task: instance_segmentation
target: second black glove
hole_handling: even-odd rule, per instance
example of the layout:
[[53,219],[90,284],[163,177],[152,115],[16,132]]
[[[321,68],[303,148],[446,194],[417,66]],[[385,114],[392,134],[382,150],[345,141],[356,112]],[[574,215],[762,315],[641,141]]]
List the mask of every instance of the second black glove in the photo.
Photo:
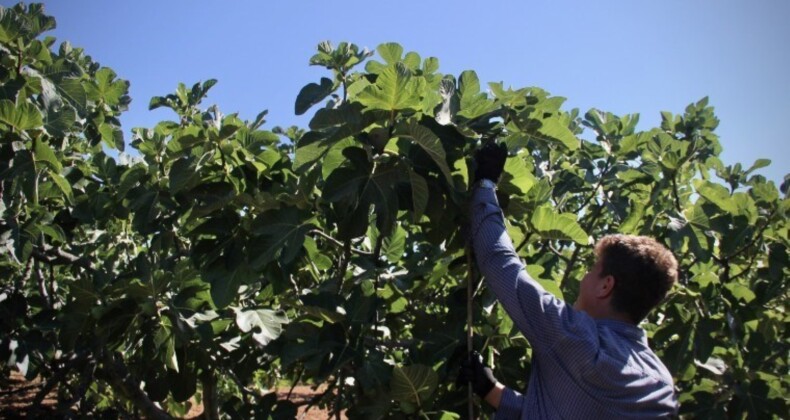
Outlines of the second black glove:
[[478,352],[474,351],[469,353],[468,358],[464,359],[461,363],[458,380],[458,384],[471,383],[472,388],[475,393],[482,398],[485,398],[494,387],[497,382],[493,375],[492,369],[484,365],[482,356]]
[[507,148],[504,143],[498,144],[492,141],[482,146],[475,154],[474,158],[475,162],[475,166],[474,181],[478,181],[482,179],[487,179],[497,183],[503,171],[505,163],[508,153]]

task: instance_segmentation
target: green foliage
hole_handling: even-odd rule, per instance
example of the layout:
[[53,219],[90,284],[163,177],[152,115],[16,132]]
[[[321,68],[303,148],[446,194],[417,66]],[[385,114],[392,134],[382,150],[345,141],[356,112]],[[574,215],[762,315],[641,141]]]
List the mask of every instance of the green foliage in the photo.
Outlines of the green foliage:
[[[671,247],[681,263],[681,279],[665,303],[642,325],[675,377],[685,415],[696,417],[782,417],[788,410],[788,246],[788,182],[779,187],[752,172],[769,163],[760,159],[749,168],[722,165],[714,111],[704,98],[679,115],[663,112],[661,127],[637,132],[638,115],[618,116],[598,110],[562,110],[563,100],[537,88],[509,89],[494,83],[484,93],[474,71],[455,76],[438,73],[439,62],[389,43],[376,48],[381,61],[366,60],[374,54],[349,43],[321,43],[309,64],[323,66],[332,74],[306,86],[296,95],[295,113],[314,112],[308,128],[263,130],[265,111],[251,122],[202,104],[216,80],[209,80],[151,100],[149,108],[168,107],[178,119],[132,130],[133,155],[115,154],[126,146],[117,117],[128,107],[128,83],[65,42],[55,52],[53,39],[40,37],[56,23],[37,5],[0,8],[0,213],[0,358],[32,378],[39,375],[57,385],[61,401],[79,401],[84,416],[111,409],[158,418],[184,414],[196,393],[209,416],[293,418],[296,406],[265,391],[283,380],[329,385],[313,402],[361,418],[419,415],[456,419],[465,410],[466,391],[455,387],[458,357],[465,352],[466,210],[470,158],[482,139],[500,137],[511,151],[499,192],[509,231],[530,272],[545,287],[573,302],[581,278],[593,261],[591,238],[614,232],[652,235]],[[496,362],[498,376],[511,386],[524,388],[531,350],[484,286],[474,305],[475,345]],[[595,135],[591,142],[580,137],[586,128]]]

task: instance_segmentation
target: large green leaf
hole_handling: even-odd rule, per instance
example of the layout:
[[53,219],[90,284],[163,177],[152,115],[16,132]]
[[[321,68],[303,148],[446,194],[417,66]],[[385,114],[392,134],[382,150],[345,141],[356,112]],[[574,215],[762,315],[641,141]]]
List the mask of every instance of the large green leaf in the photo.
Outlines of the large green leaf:
[[23,24],[13,9],[11,10],[4,7],[0,7],[0,42],[9,43],[17,38],[23,30]]
[[265,309],[247,309],[233,308],[236,315],[236,324],[244,333],[253,332],[252,337],[264,347],[271,341],[279,337],[283,330],[283,326],[289,322],[288,318],[281,313],[273,310]]
[[70,204],[74,204],[74,196],[73,191],[71,185],[68,180],[57,173],[49,170],[49,175],[52,180],[58,187],[62,192],[66,198],[66,201]]
[[412,218],[413,222],[419,222],[427,207],[429,199],[429,192],[428,185],[425,179],[410,168],[408,172],[411,189],[412,203],[413,207]]
[[45,14],[43,4],[34,3],[27,6],[21,3],[11,9],[7,9],[4,7],[0,7],[0,41],[7,43],[12,42],[17,39],[23,43],[31,42],[42,33],[55,28],[56,23],[54,18]]
[[394,366],[393,373],[390,383],[391,394],[393,399],[402,403],[409,403],[421,405],[432,395],[438,384],[438,376],[435,371],[428,366],[417,364],[409,366]]
[[303,87],[297,97],[295,104],[295,111],[296,115],[302,115],[311,107],[316,104],[317,104],[330,95],[335,89],[335,84],[331,79],[325,78],[321,78],[320,85],[315,83],[311,83]]
[[12,100],[4,99],[0,101],[0,122],[4,123],[19,132],[41,127],[43,123],[42,115],[36,106],[27,102],[23,102],[17,105]]
[[303,138],[307,138],[305,142],[297,145],[294,160],[293,170],[300,173],[308,169],[316,162],[324,156],[331,146],[331,142],[324,139],[320,133],[315,132],[311,132],[306,134]]
[[545,136],[558,141],[570,150],[572,151],[578,149],[580,144],[580,141],[568,127],[568,118],[562,114],[560,115],[554,115],[541,120],[541,124],[538,130],[539,133]]
[[348,160],[343,152],[346,148],[359,146],[358,142],[350,137],[339,141],[330,147],[321,163],[321,172],[324,179],[328,178],[330,174]]
[[56,155],[53,150],[46,142],[41,139],[35,141],[35,146],[34,150],[36,162],[42,162],[46,164],[49,168],[59,174],[62,170],[62,166]]
[[731,195],[726,187],[709,181],[695,180],[694,185],[697,192],[708,201],[714,204],[723,211],[735,216],[745,216],[750,223],[755,223],[757,216],[757,209],[753,199],[745,193],[737,192]]
[[397,186],[407,180],[405,171],[396,163],[380,165],[371,167],[363,150],[355,147],[344,149],[344,155],[355,163],[334,170],[326,180],[322,196],[325,200],[344,204],[348,207],[345,216],[359,217],[353,220],[347,218],[347,222],[357,226],[353,231],[362,235],[367,229],[364,224],[359,223],[360,218],[366,217],[371,205],[375,206],[375,213],[378,227],[385,235],[389,234],[396,217],[399,206]]
[[[170,192],[175,195],[185,189],[187,190],[197,185],[200,181],[200,176],[197,170],[197,166],[193,157],[184,157],[175,161],[170,168],[168,175]],[[128,173],[124,173],[124,176],[128,176]]]
[[484,115],[495,110],[497,106],[494,102],[488,98],[487,94],[480,92],[480,83],[477,74],[473,71],[467,71],[463,72],[459,78],[459,85],[458,92],[460,99],[460,109],[457,115],[471,119]]
[[537,181],[537,179],[533,174],[530,166],[524,158],[524,154],[521,154],[507,159],[504,169],[502,182],[506,186],[510,186],[515,187],[515,191],[512,187],[508,189],[514,193],[524,194],[528,192]]
[[109,105],[119,105],[121,100],[128,90],[129,82],[115,79],[116,75],[114,71],[106,67],[97,70],[94,82],[85,84],[85,89],[89,99],[96,101],[102,101]]
[[384,43],[379,45],[376,49],[380,56],[384,59],[386,64],[390,65],[396,63],[401,60],[403,52],[403,47],[397,43],[391,42],[393,43]]
[[282,208],[267,211],[258,216],[253,223],[252,233],[256,236],[250,240],[253,251],[251,264],[256,268],[261,268],[278,257],[286,264],[295,258],[298,252],[302,247],[306,233],[314,227],[310,220],[301,220],[302,214],[295,208]]
[[392,111],[417,108],[420,104],[420,96],[418,90],[418,84],[414,81],[408,68],[400,62],[389,66],[380,73],[373,85],[367,87],[357,96],[357,100],[368,108]]
[[391,263],[396,264],[402,259],[405,248],[407,233],[401,226],[397,226],[393,231],[391,235],[383,239],[382,253]]
[[587,245],[591,243],[587,233],[581,227],[577,222],[575,215],[568,213],[559,213],[550,206],[545,205],[537,208],[531,218],[531,224],[538,232],[543,239],[564,240],[572,240],[578,244],[583,245]]
[[[232,267],[228,267],[234,263],[230,260],[238,259],[240,255],[235,255],[229,258],[227,257],[219,258],[206,268],[202,273],[205,280],[211,284],[210,296],[214,304],[217,308],[225,308],[237,299],[240,285],[249,284],[259,279],[248,263],[241,262]],[[232,253],[241,251],[239,245],[228,251]]]
[[75,77],[68,77],[54,81],[54,83],[60,95],[81,114],[85,113],[87,109],[87,93],[80,79]]
[[176,372],[179,372],[179,366],[175,351],[175,336],[173,332],[172,325],[169,318],[163,318],[159,327],[159,328],[154,335],[154,344],[161,353],[160,353],[164,360],[166,366]]
[[437,166],[449,184],[453,185],[451,172],[447,164],[445,151],[440,139],[429,129],[421,125],[415,119],[411,119],[406,123],[398,125],[396,129],[396,134],[412,141],[428,154],[431,159]]
[[108,148],[112,149],[116,149],[120,151],[124,151],[125,145],[123,137],[123,133],[118,126],[111,124],[106,123],[102,123],[99,127],[99,132],[101,136],[102,141]]
[[728,289],[737,300],[740,300],[747,304],[756,298],[755,293],[746,286],[737,282],[724,283],[724,287]]

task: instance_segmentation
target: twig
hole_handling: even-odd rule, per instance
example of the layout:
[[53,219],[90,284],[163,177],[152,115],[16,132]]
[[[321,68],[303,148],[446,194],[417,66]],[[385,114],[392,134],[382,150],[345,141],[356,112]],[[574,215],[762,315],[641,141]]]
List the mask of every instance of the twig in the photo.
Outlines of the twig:
[[528,244],[533,234],[533,232],[529,232],[515,249],[517,254],[521,251],[522,248]]
[[173,419],[168,413],[157,406],[141,389],[139,381],[135,380],[122,361],[112,354],[108,352],[102,352],[101,356],[102,366],[100,372],[104,374],[109,384],[123,396],[141,410],[144,416],[149,419],[162,420],[168,420]]
[[[471,244],[467,244],[466,254],[467,258],[467,343],[467,358],[473,350],[473,321],[473,299],[475,290],[474,281],[475,281],[473,269],[474,260],[473,255],[473,250]],[[472,390],[471,381],[467,387],[467,395],[468,419],[474,419],[474,400]]]
[[[79,401],[82,401],[88,389],[88,387],[93,381],[93,375],[96,366],[95,361],[89,360],[83,370],[79,385],[76,390],[70,389],[72,392],[72,398],[69,400],[60,404],[58,411],[66,413],[73,405]],[[85,404],[81,404],[81,408],[83,408]]]
[[[35,418],[41,409],[41,405],[46,396],[61,382],[65,379],[66,375],[77,365],[87,360],[87,357],[79,357],[72,353],[67,360],[65,360],[63,365],[56,369],[54,375],[50,377],[47,381],[36,394],[29,409],[28,415]],[[60,363],[63,360],[56,360],[52,362],[53,367]]]
[[561,252],[554,247],[549,240],[547,243],[546,241],[546,246],[550,251],[567,264],[571,263],[570,262],[570,258],[561,254]]
[[344,374],[341,367],[337,382],[338,384],[338,391],[336,395],[335,404],[333,409],[335,416],[336,420],[341,420],[340,414],[342,409],[343,394],[343,390],[345,379]]
[[569,278],[572,272],[573,267],[575,264],[580,252],[581,248],[580,246],[576,246],[569,261],[568,261],[566,265],[566,269],[562,279],[560,282],[560,290],[564,289],[566,282]]
[[677,211],[681,213],[682,213],[682,208],[680,202],[677,184],[676,178],[677,172],[675,172],[671,178],[672,186],[672,191],[674,199],[675,206]]
[[382,249],[383,243],[383,235],[379,232],[374,249],[374,263],[376,266],[375,270],[375,275],[376,279],[375,282],[374,305],[374,330],[378,332],[379,322],[379,315],[378,308],[379,310],[380,299],[378,295],[378,291],[380,287],[381,276],[379,272],[379,264],[380,254]]
[[232,370],[228,369],[223,369],[222,372],[232,379],[236,385],[242,393],[242,397],[245,404],[249,406],[249,395],[256,396],[260,395],[245,387],[244,385],[238,377]]
[[50,296],[47,291],[46,280],[43,272],[38,261],[37,260],[35,264],[35,268],[37,275],[37,280],[38,290],[40,295],[44,301],[47,308],[52,310],[52,301]]
[[303,374],[305,370],[305,369],[304,365],[300,365],[301,368],[295,380],[289,390],[286,397],[287,400],[290,400],[292,394],[295,388],[301,380]]
[[89,259],[83,257],[79,257],[61,249],[60,248],[45,244],[42,248],[44,250],[33,248],[32,256],[41,261],[51,263],[70,264],[84,269],[90,272],[95,272]]
[[338,278],[338,289],[337,291],[338,295],[342,293],[343,282],[345,277],[345,274],[348,268],[349,261],[351,257],[352,248],[350,239],[347,239],[343,247],[343,254],[341,258],[339,269],[337,274]]
[[590,195],[580,207],[572,213],[578,214],[590,203],[597,194],[598,189],[602,186],[606,176],[611,166],[611,160],[607,157],[606,165],[599,175],[599,179],[598,183],[594,186]]
[[23,274],[15,283],[15,289],[20,292],[29,279],[32,273],[33,265],[33,260],[32,256],[28,260],[26,264],[24,269]]
[[[332,244],[340,248],[344,248],[345,244],[329,235],[318,229],[314,229],[307,232],[310,234],[316,235],[321,237],[325,239]],[[370,256],[375,255],[371,252],[365,251],[360,249],[352,248],[349,249],[354,253],[363,256]]]
[[328,386],[326,390],[322,393],[313,397],[309,401],[297,403],[294,405],[300,406],[305,405],[307,406],[302,417],[306,416],[307,412],[319,401],[325,397],[328,394],[332,392],[336,385],[336,382],[331,382]]

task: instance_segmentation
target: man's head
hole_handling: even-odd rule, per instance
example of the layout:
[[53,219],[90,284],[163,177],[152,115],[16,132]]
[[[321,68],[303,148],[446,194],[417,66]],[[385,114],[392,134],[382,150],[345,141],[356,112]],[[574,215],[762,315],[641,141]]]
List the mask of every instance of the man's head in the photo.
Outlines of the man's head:
[[596,263],[583,279],[580,288],[579,297],[575,305],[577,309],[584,310],[594,317],[605,317],[615,315],[637,324],[657,305],[661,302],[678,277],[677,261],[670,251],[652,238],[642,236],[620,235],[610,235],[601,239],[595,246]]

